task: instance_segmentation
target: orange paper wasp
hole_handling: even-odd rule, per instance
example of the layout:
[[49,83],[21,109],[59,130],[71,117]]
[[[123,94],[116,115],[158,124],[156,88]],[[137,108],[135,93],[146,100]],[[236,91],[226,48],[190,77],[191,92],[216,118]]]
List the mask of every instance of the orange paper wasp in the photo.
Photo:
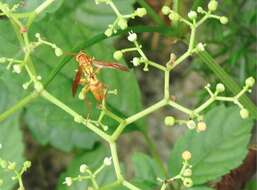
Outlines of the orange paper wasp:
[[80,84],[84,86],[81,93],[82,93],[83,97],[85,97],[86,93],[91,91],[95,98],[98,102],[102,102],[105,98],[106,88],[104,84],[98,79],[96,74],[103,68],[107,68],[114,69],[122,71],[128,71],[128,67],[115,63],[102,61],[98,61],[81,51],[76,56],[76,60],[79,64],[77,72],[72,85],[72,93],[74,97]]

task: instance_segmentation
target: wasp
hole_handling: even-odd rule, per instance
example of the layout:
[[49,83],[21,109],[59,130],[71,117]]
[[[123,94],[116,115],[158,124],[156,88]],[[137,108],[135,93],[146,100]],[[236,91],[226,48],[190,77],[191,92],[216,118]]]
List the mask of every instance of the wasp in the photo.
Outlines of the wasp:
[[78,69],[74,78],[72,86],[72,92],[73,96],[75,96],[79,85],[83,85],[83,88],[81,92],[82,97],[80,98],[84,99],[87,93],[90,92],[94,95],[95,99],[99,102],[102,102],[105,98],[106,90],[106,86],[97,78],[97,74],[99,73],[102,68],[107,68],[114,69],[122,71],[128,71],[127,67],[120,64],[110,62],[100,61],[95,60],[94,58],[81,51],[76,55],[75,59],[78,63]]

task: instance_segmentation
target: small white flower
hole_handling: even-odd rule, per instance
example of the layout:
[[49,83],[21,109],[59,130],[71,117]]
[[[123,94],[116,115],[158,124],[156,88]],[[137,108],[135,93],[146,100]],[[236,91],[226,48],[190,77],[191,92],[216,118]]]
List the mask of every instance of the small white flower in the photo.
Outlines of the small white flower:
[[201,43],[198,43],[197,46],[197,50],[201,52],[204,51],[205,51],[205,44]]
[[112,164],[112,158],[110,157],[106,157],[104,160],[104,165],[109,166]]
[[186,124],[189,129],[194,129],[196,127],[196,123],[192,120],[189,120]]
[[139,66],[140,64],[140,58],[136,57],[134,57],[132,61],[133,65],[135,66]]
[[17,74],[21,73],[21,66],[17,64],[13,65],[13,72],[17,73]]
[[137,39],[137,34],[133,32],[129,32],[128,40],[131,42],[135,42]]
[[86,164],[82,164],[80,167],[80,171],[81,173],[85,173],[87,171],[88,167]]
[[188,14],[188,17],[192,20],[196,19],[197,15],[198,14],[194,11],[190,11]]
[[224,92],[225,91],[225,87],[222,83],[218,83],[216,86],[216,91],[219,92]]
[[71,186],[73,181],[72,182],[72,178],[70,177],[66,177],[65,180],[64,184],[68,185],[66,186]]

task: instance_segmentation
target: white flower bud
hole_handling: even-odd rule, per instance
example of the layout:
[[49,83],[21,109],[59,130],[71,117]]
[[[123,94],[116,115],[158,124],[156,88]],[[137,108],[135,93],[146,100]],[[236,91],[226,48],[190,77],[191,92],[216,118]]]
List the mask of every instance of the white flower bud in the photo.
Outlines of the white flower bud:
[[196,125],[196,124],[193,120],[189,120],[186,124],[189,129],[195,129]]
[[22,73],[21,72],[21,68],[22,68],[19,64],[15,64],[14,66],[13,64],[13,72],[14,72],[18,74]]
[[188,17],[192,20],[193,20],[197,18],[197,13],[195,11],[191,11],[188,13]]
[[112,158],[110,157],[111,158],[106,157],[104,160],[104,165],[109,166],[112,164]]
[[205,44],[201,43],[198,43],[196,48],[198,49],[196,50],[200,52],[205,51]]
[[169,19],[175,22],[179,20],[180,18],[179,14],[178,14],[175,12],[171,12],[168,17],[169,17]]
[[188,177],[192,176],[192,170],[188,168],[186,169],[185,170],[183,174],[183,176]]
[[64,182],[67,186],[71,186],[73,182],[72,178],[70,177],[66,177],[65,180],[65,182]]
[[133,32],[129,32],[128,40],[131,42],[135,42],[137,39],[137,34]]
[[140,58],[136,57],[134,57],[132,61],[133,65],[135,66],[139,66],[140,64]]
[[80,171],[81,173],[85,173],[87,171],[88,167],[86,164],[82,164],[80,167]]

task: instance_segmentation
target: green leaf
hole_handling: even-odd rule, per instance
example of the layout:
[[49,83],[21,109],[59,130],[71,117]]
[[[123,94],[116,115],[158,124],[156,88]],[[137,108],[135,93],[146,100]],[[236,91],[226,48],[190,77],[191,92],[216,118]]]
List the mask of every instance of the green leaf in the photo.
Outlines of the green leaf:
[[[107,151],[107,147],[100,146],[94,150],[84,153],[81,155],[76,156],[72,162],[69,165],[66,172],[63,173],[59,179],[58,185],[56,189],[59,190],[83,190],[87,189],[87,187],[93,185],[87,181],[75,182],[72,186],[68,188],[67,186],[63,184],[65,177],[75,177],[79,175],[79,171],[80,165],[84,164],[88,165],[91,170],[94,171],[99,168],[102,164],[105,157],[108,157]],[[104,168],[97,178],[98,185],[101,186],[111,183],[115,181],[115,173],[112,165],[108,167]]]
[[257,184],[256,180],[252,179],[254,180],[251,180],[247,183],[245,188],[243,189],[246,190],[256,190],[257,188]]
[[161,171],[157,164],[152,158],[145,154],[141,153],[134,153],[132,157],[132,161],[135,175],[136,180],[139,180],[151,182],[155,184],[156,186],[158,183],[157,178],[164,178],[164,176]]
[[[20,0],[4,0],[1,2],[9,4],[11,6],[15,4],[21,4],[20,6],[17,10],[17,12],[29,12],[34,10],[44,2],[46,1],[44,0],[27,0],[23,3],[22,4]],[[45,17],[46,15],[51,14],[58,10],[62,4],[63,2],[63,0],[57,0],[59,1],[54,1],[48,8],[41,13],[39,17],[37,17],[37,21],[38,21]]]
[[181,169],[182,163],[181,155],[183,151],[188,150],[192,153],[192,160],[189,161],[192,165],[193,174],[192,178],[195,185],[202,184],[208,181],[213,180],[227,173],[232,169],[237,167],[241,164],[247,153],[247,148],[251,135],[251,131],[253,124],[253,122],[249,120],[242,120],[239,115],[239,111],[237,108],[233,107],[226,108],[225,106],[219,106],[207,113],[205,118],[207,125],[207,132],[198,133],[195,131],[189,131],[180,139],[176,143],[171,153],[171,156],[169,160],[169,170],[172,175],[177,175]]

